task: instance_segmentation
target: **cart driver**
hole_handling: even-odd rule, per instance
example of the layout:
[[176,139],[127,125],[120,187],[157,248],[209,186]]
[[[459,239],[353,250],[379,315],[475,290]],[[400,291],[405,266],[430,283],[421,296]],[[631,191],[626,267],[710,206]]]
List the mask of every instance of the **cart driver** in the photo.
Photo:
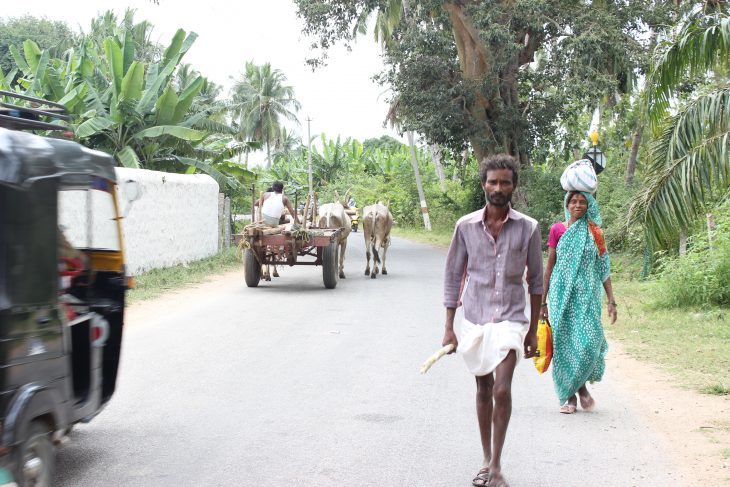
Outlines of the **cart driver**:
[[283,213],[284,208],[288,209],[289,213],[292,217],[295,223],[299,223],[297,215],[289,199],[283,193],[284,184],[276,180],[271,186],[272,192],[265,192],[255,204],[255,206],[261,206],[263,220],[267,225],[274,226],[278,226]]

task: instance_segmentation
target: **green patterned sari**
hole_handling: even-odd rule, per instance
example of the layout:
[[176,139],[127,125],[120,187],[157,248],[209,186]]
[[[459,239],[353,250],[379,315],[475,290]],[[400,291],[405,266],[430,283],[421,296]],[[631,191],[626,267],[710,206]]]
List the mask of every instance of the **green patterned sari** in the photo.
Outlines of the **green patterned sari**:
[[[607,252],[601,256],[592,233],[589,229],[589,220],[598,226],[602,222],[596,201],[589,193],[582,193],[588,201],[588,210],[582,218],[571,225],[561,237],[556,248],[557,259],[550,279],[549,296],[549,315],[553,331],[553,377],[555,389],[561,404],[576,393],[583,384],[601,380],[605,369],[605,357],[608,347],[601,323],[601,301],[604,281],[610,276],[610,260]],[[570,216],[566,208],[565,213],[566,222]]]

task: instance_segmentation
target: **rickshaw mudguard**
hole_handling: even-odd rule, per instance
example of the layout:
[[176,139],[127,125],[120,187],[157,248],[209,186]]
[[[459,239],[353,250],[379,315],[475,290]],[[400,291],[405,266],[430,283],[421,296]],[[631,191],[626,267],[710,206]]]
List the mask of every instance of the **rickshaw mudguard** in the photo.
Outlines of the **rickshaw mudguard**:
[[36,383],[28,383],[19,388],[10,404],[6,415],[2,433],[2,445],[6,447],[13,447],[20,443],[25,436],[29,424],[35,419],[41,417],[50,418],[53,424],[49,424],[49,430],[54,431],[65,428],[68,424],[68,419],[63,409],[65,401],[59,392],[44,384]]

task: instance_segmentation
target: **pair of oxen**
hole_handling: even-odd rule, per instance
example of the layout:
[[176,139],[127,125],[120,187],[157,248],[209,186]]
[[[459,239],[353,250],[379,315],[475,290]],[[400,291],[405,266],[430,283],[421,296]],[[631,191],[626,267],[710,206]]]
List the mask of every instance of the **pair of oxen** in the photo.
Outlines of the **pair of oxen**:
[[[364,207],[361,219],[365,243],[367,264],[364,273],[374,279],[380,271],[379,266],[382,266],[382,275],[387,275],[386,258],[387,250],[390,244],[390,233],[393,223],[393,217],[387,206],[379,202],[371,205]],[[323,228],[344,228],[338,239],[338,253],[339,257],[338,268],[340,278],[345,278],[344,267],[344,260],[348,237],[351,231],[351,221],[347,212],[349,208],[339,201],[332,203],[323,204],[319,209],[318,216],[318,227]],[[370,261],[372,256],[373,263],[372,272]]]

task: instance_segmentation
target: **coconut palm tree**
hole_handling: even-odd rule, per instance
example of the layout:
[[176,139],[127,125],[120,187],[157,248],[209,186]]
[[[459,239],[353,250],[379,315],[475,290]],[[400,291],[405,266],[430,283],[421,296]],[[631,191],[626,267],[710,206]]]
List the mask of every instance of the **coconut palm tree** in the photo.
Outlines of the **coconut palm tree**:
[[[686,231],[716,190],[730,186],[730,84],[728,80],[728,67],[730,59],[730,18],[723,4],[705,4],[704,8],[698,8],[682,22],[671,40],[661,52],[648,80],[646,93],[649,119],[658,136],[651,148],[647,180],[638,200],[632,206],[629,219],[643,223],[650,238],[656,243],[666,241],[667,235],[676,235],[679,230]],[[692,93],[688,101],[680,104],[674,114],[668,115],[671,104],[676,101],[687,79],[705,78],[709,80]]]
[[252,140],[259,141],[266,146],[267,156],[267,168],[271,167],[271,149],[279,136],[284,119],[298,123],[296,113],[300,108],[300,104],[295,98],[293,88],[285,84],[287,78],[279,69],[272,69],[270,63],[258,65],[248,61],[242,78],[235,81],[232,90],[232,101],[231,110],[239,125],[239,135],[242,140]]

